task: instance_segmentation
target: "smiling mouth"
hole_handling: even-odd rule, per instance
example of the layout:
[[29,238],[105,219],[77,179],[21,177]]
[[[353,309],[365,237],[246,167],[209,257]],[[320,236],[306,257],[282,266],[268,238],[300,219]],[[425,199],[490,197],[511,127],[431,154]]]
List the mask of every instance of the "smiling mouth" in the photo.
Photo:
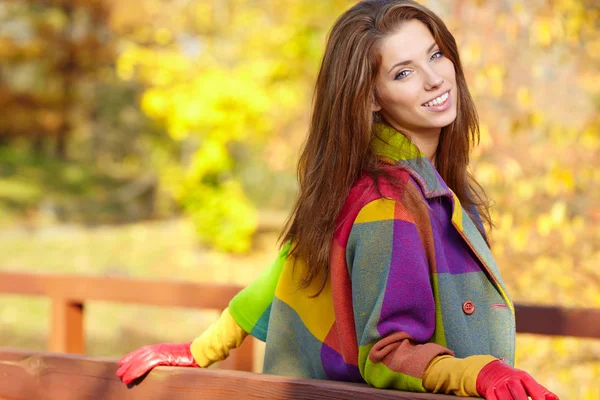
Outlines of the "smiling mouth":
[[428,102],[422,104],[422,106],[427,107],[439,106],[444,104],[449,98],[450,93],[450,89],[448,91],[432,100]]

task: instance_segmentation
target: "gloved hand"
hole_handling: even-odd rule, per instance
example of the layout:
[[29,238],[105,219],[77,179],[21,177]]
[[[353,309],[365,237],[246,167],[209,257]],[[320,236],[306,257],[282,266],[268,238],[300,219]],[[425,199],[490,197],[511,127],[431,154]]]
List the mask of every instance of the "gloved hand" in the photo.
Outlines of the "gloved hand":
[[534,380],[527,372],[513,368],[496,360],[484,366],[477,376],[476,386],[477,390],[481,396],[488,400],[528,400],[530,396],[532,400],[559,400],[557,396],[549,391]]
[[120,359],[118,363],[119,367],[117,371],[117,376],[127,385],[143,375],[155,367],[160,365],[167,366],[199,367],[193,356],[190,349],[191,343],[184,344],[157,344],[142,347],[128,354]]

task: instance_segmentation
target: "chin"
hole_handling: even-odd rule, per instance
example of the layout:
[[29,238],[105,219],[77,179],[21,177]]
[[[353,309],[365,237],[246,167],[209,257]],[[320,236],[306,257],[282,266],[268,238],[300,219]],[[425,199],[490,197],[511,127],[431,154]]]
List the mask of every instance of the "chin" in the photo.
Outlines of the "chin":
[[445,118],[447,119],[440,120],[429,124],[429,128],[443,128],[448,126],[454,122],[456,118]]
[[444,116],[440,116],[440,118],[435,124],[437,128],[442,128],[447,126],[453,123],[456,119],[456,113],[452,114],[454,115]]

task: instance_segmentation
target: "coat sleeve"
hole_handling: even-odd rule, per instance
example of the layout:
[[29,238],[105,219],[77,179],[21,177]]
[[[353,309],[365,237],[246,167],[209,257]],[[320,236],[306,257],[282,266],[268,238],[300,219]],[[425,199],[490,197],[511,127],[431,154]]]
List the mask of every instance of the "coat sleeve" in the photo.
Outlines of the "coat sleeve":
[[357,339],[359,347],[359,369],[366,382],[374,387],[424,392],[423,381],[424,373],[431,361],[439,355],[454,355],[450,350],[438,344],[430,343],[434,333],[436,308],[432,289],[430,272],[426,254],[413,215],[401,201],[382,198],[370,202],[361,209],[352,226],[346,248],[346,259],[352,286],[352,301]]
[[288,256],[291,245],[288,243],[283,246],[274,262],[267,268],[251,283],[237,294],[229,303],[229,311],[234,320],[244,331],[262,341],[265,341],[267,332],[271,306],[282,270]]

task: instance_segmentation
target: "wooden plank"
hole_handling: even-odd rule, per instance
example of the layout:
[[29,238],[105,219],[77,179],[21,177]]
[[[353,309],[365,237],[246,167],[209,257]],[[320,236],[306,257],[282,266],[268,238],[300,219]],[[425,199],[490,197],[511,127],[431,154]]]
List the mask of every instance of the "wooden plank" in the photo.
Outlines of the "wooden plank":
[[213,283],[200,283],[170,280],[165,281],[141,279],[50,274],[14,272],[0,271],[0,293],[23,295],[35,295],[58,296],[82,303],[88,300],[94,300],[143,304],[170,307],[184,307],[222,310],[227,307],[230,300],[242,287],[238,285]]
[[[83,304],[88,300],[127,302],[168,307],[187,307],[201,309],[216,309],[221,310],[227,307],[230,300],[242,287],[237,285],[211,283],[207,284],[176,281],[163,281],[123,278],[42,274],[0,271],[0,293],[50,296],[53,300],[49,340],[49,350],[57,352],[64,352],[80,354],[84,352],[85,344],[83,325]],[[233,351],[229,359],[218,367],[249,371],[253,371],[253,341],[248,339],[241,348]]]
[[117,365],[114,360],[47,353],[37,353],[0,347],[0,397],[16,400],[34,399],[55,400],[98,399],[162,400],[232,399],[264,400],[265,398],[277,400],[306,399],[317,399],[340,400],[350,398],[360,400],[456,400],[462,397],[402,392],[393,390],[374,389],[365,385],[308,379],[301,379],[236,371],[221,371],[212,369],[157,367],[140,383],[129,389],[115,376]]
[[[88,300],[96,300],[134,303],[170,307],[186,307],[221,310],[227,307],[229,300],[243,287],[236,285],[208,283],[197,283],[177,281],[164,281],[123,278],[40,274],[0,271],[0,293],[27,295],[35,295],[58,296],[82,303]],[[573,309],[550,306],[537,306],[516,304],[517,324],[517,332],[549,335],[600,338],[600,309]]]
[[64,298],[54,297],[52,300],[52,308],[50,322],[50,332],[48,345],[48,349],[53,352],[60,352],[77,354],[81,354],[85,353],[84,323],[84,313],[83,304],[71,301]]
[[563,308],[551,306],[543,306],[516,304],[516,313],[517,333],[528,333],[555,336],[567,336],[587,338],[595,338],[600,339],[600,309],[587,309]]

